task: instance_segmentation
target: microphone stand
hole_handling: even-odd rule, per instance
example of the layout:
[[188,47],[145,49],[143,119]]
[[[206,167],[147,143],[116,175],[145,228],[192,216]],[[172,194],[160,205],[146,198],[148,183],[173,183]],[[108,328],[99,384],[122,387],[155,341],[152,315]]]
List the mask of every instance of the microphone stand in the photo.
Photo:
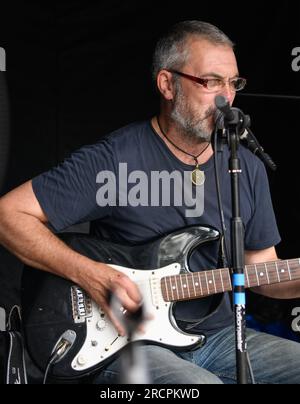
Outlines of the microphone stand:
[[227,142],[231,155],[229,161],[229,171],[231,175],[232,203],[231,239],[232,253],[232,272],[233,300],[235,316],[236,334],[236,349],[237,371],[237,378],[238,384],[248,384],[248,357],[246,335],[246,305],[244,263],[244,225],[240,213],[240,199],[239,176],[242,172],[238,155],[238,151],[240,140],[253,153],[262,160],[265,165],[272,170],[275,171],[277,167],[272,159],[264,150],[250,129],[251,120],[249,116],[244,114],[240,109],[230,107],[228,100],[222,96],[217,96],[215,99],[216,108],[222,113],[216,116],[216,123],[217,129],[223,129],[222,141]]
[[216,105],[224,114],[224,123],[225,131],[228,144],[231,155],[229,161],[229,170],[231,177],[232,209],[231,234],[232,262],[232,272],[233,300],[235,316],[236,351],[237,373],[237,378],[238,384],[248,384],[248,370],[247,353],[246,330],[246,304],[244,268],[245,264],[244,259],[244,225],[241,217],[240,208],[240,194],[239,177],[242,172],[238,152],[241,127],[244,125],[247,118],[241,111],[235,108],[230,108],[228,103],[224,111],[224,105],[221,105],[216,99]]

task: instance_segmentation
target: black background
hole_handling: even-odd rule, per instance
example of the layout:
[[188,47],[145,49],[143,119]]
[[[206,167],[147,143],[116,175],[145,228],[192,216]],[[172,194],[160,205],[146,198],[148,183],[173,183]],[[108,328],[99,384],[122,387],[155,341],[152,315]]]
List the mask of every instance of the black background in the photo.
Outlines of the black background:
[[[56,164],[71,152],[84,144],[93,143],[110,131],[133,121],[149,118],[157,112],[158,102],[151,80],[151,62],[153,49],[157,39],[169,26],[178,21],[188,19],[201,19],[219,26],[237,45],[236,51],[241,75],[248,79],[248,86],[243,95],[237,96],[236,105],[252,116],[252,129],[266,150],[273,158],[279,167],[277,173],[269,173],[274,205],[283,242],[277,247],[281,258],[292,258],[300,256],[300,238],[298,229],[300,224],[299,163],[300,72],[292,71],[292,50],[300,45],[300,2],[287,1],[276,4],[262,1],[202,2],[187,1],[182,2],[166,1],[161,2],[123,1],[22,1],[12,1],[0,7],[0,46],[5,48],[7,56],[7,68],[6,77],[9,91],[11,118],[11,142],[6,179],[2,194]],[[21,263],[2,248],[0,259],[0,305],[8,307],[17,301]],[[300,302],[276,302],[269,299],[259,299],[259,308],[254,305],[254,312],[263,311],[270,320],[285,315],[296,305],[300,306]]]

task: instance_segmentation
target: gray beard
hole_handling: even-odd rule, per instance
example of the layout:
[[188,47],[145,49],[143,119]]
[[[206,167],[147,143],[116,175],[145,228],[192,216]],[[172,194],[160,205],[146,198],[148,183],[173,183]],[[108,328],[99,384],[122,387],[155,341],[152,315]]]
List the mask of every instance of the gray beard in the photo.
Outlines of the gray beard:
[[201,120],[190,108],[185,96],[182,93],[181,88],[178,89],[174,102],[174,107],[171,113],[171,117],[179,131],[185,135],[185,136],[189,137],[191,141],[210,142],[211,140],[212,129],[208,128],[208,123],[207,118],[215,114],[215,107],[210,107],[206,112]]

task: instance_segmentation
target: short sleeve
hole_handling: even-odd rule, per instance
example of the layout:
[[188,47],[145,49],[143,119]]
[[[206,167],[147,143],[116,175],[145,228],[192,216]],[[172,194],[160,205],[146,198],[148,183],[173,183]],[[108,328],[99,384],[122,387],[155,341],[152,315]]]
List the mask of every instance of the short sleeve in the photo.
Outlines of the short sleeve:
[[92,146],[86,146],[74,153],[61,164],[54,168],[36,177],[32,181],[33,191],[50,223],[56,231],[61,231],[72,225],[103,218],[111,214],[111,203],[100,207],[97,203],[97,176],[99,172],[104,171],[115,173],[115,169],[116,165],[114,161],[115,157],[108,140],[104,140]]
[[278,244],[281,240],[277,225],[272,202],[267,174],[264,166],[259,160],[256,168],[257,168],[254,178],[253,192],[254,202],[254,212],[251,218],[246,225],[245,234],[245,250],[256,250],[269,248]]

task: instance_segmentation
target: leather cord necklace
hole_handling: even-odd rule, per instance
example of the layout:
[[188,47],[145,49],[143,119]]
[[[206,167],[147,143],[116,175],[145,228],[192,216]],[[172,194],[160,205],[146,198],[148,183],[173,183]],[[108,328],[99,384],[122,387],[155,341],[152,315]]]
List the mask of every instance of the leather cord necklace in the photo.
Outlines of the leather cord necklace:
[[169,138],[163,130],[160,124],[159,119],[157,116],[157,120],[158,126],[160,130],[163,135],[168,141],[170,143],[177,149],[183,153],[190,156],[191,157],[195,160],[196,166],[194,170],[192,171],[191,176],[191,180],[194,185],[199,186],[203,185],[205,181],[205,173],[200,168],[200,166],[198,162],[198,158],[207,150],[210,145],[210,141],[207,145],[201,152],[200,154],[196,155],[194,155],[190,153],[185,151],[179,147],[172,141]]

